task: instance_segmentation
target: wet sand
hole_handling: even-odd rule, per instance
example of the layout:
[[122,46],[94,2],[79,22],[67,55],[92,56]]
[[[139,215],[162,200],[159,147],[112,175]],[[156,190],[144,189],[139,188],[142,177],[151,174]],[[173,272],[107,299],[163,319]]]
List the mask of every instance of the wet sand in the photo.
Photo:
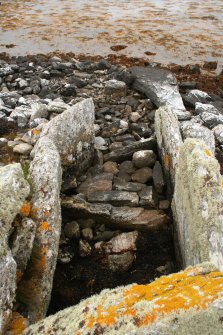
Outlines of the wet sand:
[[[167,64],[173,62],[178,64],[199,63],[204,61],[217,60],[222,68],[223,62],[223,0],[198,1],[184,0],[154,0],[150,1],[128,0],[112,1],[98,0],[93,1],[51,0],[30,1],[12,0],[2,0],[0,7],[0,52],[8,52],[12,55],[20,55],[40,53],[46,53],[58,50],[65,52],[70,52],[104,56],[113,53],[123,54],[136,57],[144,57],[150,60]],[[119,51],[112,51],[110,46],[122,45],[127,47]]]

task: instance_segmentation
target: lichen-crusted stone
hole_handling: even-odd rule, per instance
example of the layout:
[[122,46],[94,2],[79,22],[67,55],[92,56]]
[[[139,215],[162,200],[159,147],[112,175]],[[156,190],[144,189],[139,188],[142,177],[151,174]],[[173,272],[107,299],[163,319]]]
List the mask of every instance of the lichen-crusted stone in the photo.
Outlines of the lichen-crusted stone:
[[167,180],[168,191],[171,195],[174,183],[175,177],[175,171],[177,164],[177,159],[179,152],[179,150],[182,144],[182,139],[179,128],[179,123],[175,114],[170,108],[166,107],[161,107],[156,111],[155,118],[155,128],[158,146],[163,165]]
[[34,239],[35,238],[36,226],[35,222],[32,219],[28,218],[24,218],[21,223],[18,227],[15,234],[12,244],[11,248],[13,257],[16,262],[17,266],[17,274],[19,270],[21,275],[23,274],[26,268],[27,263],[30,257],[32,251]]
[[59,154],[53,142],[47,136],[43,136],[38,142],[35,148],[35,155],[30,167],[30,178],[33,186],[32,205],[32,215],[37,226],[33,249],[30,260],[25,273],[18,287],[18,299],[22,304],[28,318],[31,323],[38,321],[45,316],[50,298],[53,278],[57,257],[60,233],[61,229],[60,189],[62,174]]
[[203,126],[198,123],[190,121],[186,121],[181,123],[181,130],[183,138],[183,139],[190,138],[195,138],[203,140],[209,148],[214,155],[215,151],[215,139],[212,131],[207,128]]
[[44,128],[41,136],[45,138],[46,134],[54,143],[60,155],[62,164],[64,166],[71,166],[75,169],[75,174],[83,173],[83,170],[90,166],[94,152],[94,119],[95,117],[93,99],[86,99],[71,107],[51,120]]
[[10,250],[8,246],[8,240],[11,229],[11,225],[15,217],[19,212],[27,196],[29,195],[30,189],[28,182],[25,180],[21,166],[22,165],[15,163],[17,164],[11,164],[0,168],[0,333],[2,333],[7,323],[11,313],[12,304],[14,299],[16,286],[16,264],[13,258]]
[[222,178],[220,174],[220,166],[208,147],[201,140],[193,139],[187,139],[180,150],[178,166],[176,172],[175,189],[173,201],[172,205],[177,233],[184,266],[192,265],[206,261],[210,261],[214,264],[221,270],[223,270],[223,195],[222,186],[223,188]]
[[133,88],[145,94],[157,107],[166,106],[172,109],[175,114],[182,117],[182,112],[187,113],[180,94],[178,88],[176,77],[169,71],[152,67],[134,67],[130,69],[135,78],[135,80],[133,84]]
[[191,267],[181,272],[162,277],[151,283],[146,285],[140,285],[134,284],[124,287],[119,287],[111,290],[107,289],[102,291],[99,295],[94,296],[87,299],[75,306],[64,310],[30,327],[22,333],[24,335],[43,335],[47,334],[68,335],[72,334],[79,335],[91,335],[95,334],[112,335],[146,335],[144,334],[168,335],[172,334],[179,335],[218,335],[222,333],[223,281],[223,273],[219,272],[208,264],[203,264],[195,267]]

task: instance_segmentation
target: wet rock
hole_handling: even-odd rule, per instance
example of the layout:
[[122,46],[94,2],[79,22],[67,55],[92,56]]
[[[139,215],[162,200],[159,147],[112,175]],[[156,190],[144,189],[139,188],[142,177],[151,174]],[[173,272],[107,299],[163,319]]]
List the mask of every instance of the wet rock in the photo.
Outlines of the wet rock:
[[127,90],[125,82],[120,81],[113,79],[106,82],[105,83],[105,95],[111,96],[113,98],[120,98],[126,95],[126,90]]
[[203,65],[203,69],[210,70],[215,70],[217,69],[218,63],[215,61],[205,61]]
[[82,232],[81,232],[84,239],[87,240],[93,240],[93,230],[90,228],[86,228],[82,229]]
[[132,158],[134,166],[138,168],[147,167],[153,167],[156,161],[156,157],[155,153],[151,150],[140,150],[142,151],[138,151],[133,154],[133,158]]
[[203,114],[201,113],[205,112],[218,115],[219,113],[219,111],[214,106],[210,104],[206,104],[198,102],[196,102],[195,105],[195,113],[198,114]]
[[223,124],[223,115],[217,115],[212,113],[204,112],[203,112],[200,117],[204,125],[211,129],[220,124]]
[[153,169],[153,182],[155,189],[158,192],[156,193],[162,194],[165,186],[165,182],[163,174],[162,167],[159,161],[156,161],[156,162]]
[[21,143],[16,145],[15,145],[13,149],[13,152],[19,154],[23,155],[27,155],[30,154],[31,150],[32,152],[33,146],[27,143]]
[[152,169],[147,167],[142,167],[144,168],[139,169],[134,173],[132,175],[132,181],[135,182],[142,183],[146,183],[152,180],[153,174]]
[[215,139],[213,134],[210,130],[203,126],[198,123],[187,121],[181,123],[181,132],[184,140],[187,138],[195,138],[203,140],[212,152],[214,155],[215,149]]
[[62,165],[67,167],[71,165],[75,171],[76,175],[84,173],[82,172],[90,166],[93,158],[94,150],[94,105],[92,99],[85,99],[70,108],[50,121],[44,128],[40,137],[47,137],[52,140],[60,154]]
[[130,69],[130,73],[135,76],[135,80],[133,84],[133,88],[138,91],[145,94],[157,107],[163,106],[167,106],[173,109],[177,116],[177,111],[185,111],[185,108],[177,86],[177,81],[174,75],[170,72],[166,70],[153,67],[134,67]]
[[32,219],[28,218],[23,218],[21,224],[17,227],[16,231],[13,235],[13,239],[11,248],[13,257],[16,262],[17,266],[17,273],[20,277],[24,272],[25,270],[32,251],[34,239],[35,238],[36,226],[35,222]]
[[201,91],[197,89],[193,90],[192,90],[188,93],[183,96],[183,99],[184,101],[188,106],[195,107],[195,104],[198,102],[205,104],[205,103],[209,103],[211,101],[211,97],[205,92]]
[[103,191],[101,192],[96,192],[98,193],[93,192],[88,196],[88,200],[89,202],[102,203],[109,203],[113,205],[120,206],[129,206],[133,207],[138,205],[139,199],[138,195],[134,192],[118,191],[111,191],[105,192],[107,191]]
[[1,196],[0,203],[0,246],[1,244],[0,253],[0,308],[1,312],[0,317],[0,332],[3,334],[10,317],[13,303],[15,297],[16,283],[16,264],[8,245],[8,241],[12,226],[12,222],[20,210],[30,192],[30,188],[28,183],[24,178],[23,172],[20,164],[16,163],[0,167],[0,192]]
[[221,144],[223,144],[223,125],[221,124],[218,125],[212,129],[214,133],[214,135],[217,141]]
[[108,173],[117,174],[119,171],[117,163],[115,162],[107,161],[109,162],[105,162],[103,165],[103,168],[104,172]]
[[179,128],[179,123],[175,114],[170,108],[165,108],[161,107],[156,111],[155,122],[155,128],[158,146],[160,154],[162,161],[162,166],[163,166],[167,182],[168,189],[168,193],[171,195],[173,188],[175,177],[175,171],[177,163],[177,158],[179,153],[179,149],[182,144],[182,139]]
[[146,208],[153,208],[155,207],[155,203],[153,197],[153,191],[152,186],[146,186],[146,187],[142,189],[139,193],[140,200],[139,202],[140,206],[144,206]]
[[57,258],[61,226],[61,220],[60,193],[62,174],[59,154],[53,142],[46,136],[39,139],[34,149],[34,157],[30,167],[30,177],[33,189],[32,200],[33,214],[37,227],[33,250],[25,273],[20,282],[18,289],[19,302],[23,305],[23,309],[29,320],[32,323],[44,317],[46,313],[50,299],[54,272],[56,264]]
[[135,152],[141,150],[151,150],[155,149],[156,145],[156,143],[155,139],[151,137],[151,138],[140,141],[135,142],[124,147],[116,150],[109,153],[104,156],[104,160],[106,161],[110,160],[111,161],[122,162],[120,161],[131,159],[134,153]]
[[79,243],[79,253],[81,257],[87,257],[91,255],[92,250],[90,244],[86,241],[84,240],[80,240]]
[[113,174],[111,173],[103,173],[99,174],[94,177],[90,177],[88,178],[82,183],[80,185],[77,189],[78,192],[83,194],[87,197],[89,197],[91,193],[98,192],[102,192],[102,191],[106,192],[107,191],[111,191],[112,189]]
[[222,188],[222,177],[220,174],[220,166],[210,150],[203,141],[195,139],[187,139],[184,143],[180,150],[178,166],[176,173],[175,191],[172,206],[181,253],[184,266],[191,265],[207,261],[211,262],[220,269],[223,269],[222,233],[221,210],[223,201]]
[[76,238],[76,239],[80,237],[80,231],[79,224],[75,221],[71,221],[73,222],[66,223],[64,228],[64,232],[65,236],[71,239],[72,238]]

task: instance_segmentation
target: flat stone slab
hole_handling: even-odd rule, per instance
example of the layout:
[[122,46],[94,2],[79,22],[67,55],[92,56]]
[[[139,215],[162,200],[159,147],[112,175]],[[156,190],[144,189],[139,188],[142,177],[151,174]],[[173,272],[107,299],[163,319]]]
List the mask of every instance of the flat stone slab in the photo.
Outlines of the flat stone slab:
[[104,191],[100,192],[93,192],[89,194],[88,199],[89,202],[100,203],[109,203],[115,206],[129,206],[133,207],[138,205],[139,201],[139,198],[137,193],[136,192],[116,191],[112,190],[114,191],[107,191],[109,192]]
[[96,177],[91,177],[87,178],[84,182],[81,183],[77,189],[78,193],[82,193],[83,194],[87,197],[89,197],[90,194],[95,192],[110,191],[112,190],[112,183],[114,175],[111,173],[102,173],[95,176]]
[[109,161],[122,162],[120,161],[131,159],[133,155],[136,151],[143,150],[155,150],[156,146],[156,142],[154,138],[151,137],[151,138],[133,143],[124,147],[111,152],[110,153],[105,155],[104,158],[105,161]]
[[25,335],[43,335],[47,334],[52,335],[76,334],[87,335],[100,333],[104,335],[116,334],[121,335],[142,335],[146,334],[173,335],[211,335],[220,335],[222,332],[222,306],[223,300],[222,296],[223,274],[209,264],[205,264],[194,267],[190,267],[183,271],[158,278],[154,282],[142,285],[134,284],[118,287],[114,289],[107,289],[98,294],[83,300],[77,305],[66,309],[55,314],[30,327],[22,333]]
[[71,219],[78,219],[82,218],[93,219],[97,220],[97,221],[112,227],[129,230],[150,231],[166,229],[168,227],[170,220],[168,216],[163,211],[159,210],[146,210],[141,207],[116,207],[109,204],[101,204],[89,203],[83,200],[77,200],[77,197],[72,198],[66,197],[62,200],[62,209],[65,216]]
[[133,84],[133,88],[138,91],[145,94],[157,107],[166,106],[171,107],[176,114],[179,112],[182,118],[182,111],[186,113],[186,110],[183,101],[179,92],[176,78],[173,73],[167,70],[149,66],[147,67],[134,67],[130,69],[131,74],[135,77]]
[[57,260],[60,234],[61,230],[61,217],[60,194],[62,176],[62,172],[59,154],[52,140],[45,136],[37,142],[34,151],[34,158],[30,166],[30,178],[33,186],[32,205],[33,218],[36,224],[37,228],[31,257],[25,272],[18,286],[18,300],[22,305],[29,322],[33,323],[43,318],[46,314],[50,299],[54,273]]
[[222,214],[223,202],[222,177],[220,173],[220,166],[210,150],[203,141],[196,139],[187,139],[184,143],[180,150],[178,161],[178,166],[176,172],[175,191],[172,206],[174,216],[174,220],[184,266],[192,265],[203,262],[210,261],[221,270],[223,270],[223,255]]

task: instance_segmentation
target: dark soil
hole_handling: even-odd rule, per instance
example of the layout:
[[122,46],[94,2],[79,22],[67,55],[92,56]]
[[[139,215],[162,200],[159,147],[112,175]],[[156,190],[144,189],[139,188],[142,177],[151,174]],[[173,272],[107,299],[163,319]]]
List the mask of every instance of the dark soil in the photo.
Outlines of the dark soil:
[[[48,315],[53,314],[64,308],[77,304],[81,300],[101,292],[104,288],[114,288],[118,286],[134,283],[143,284],[147,284],[159,276],[178,270],[175,264],[174,251],[174,244],[172,238],[171,229],[147,234],[141,233],[138,241],[136,258],[131,268],[126,272],[113,272],[107,268],[104,258],[94,251],[90,257],[82,258],[77,255],[74,258],[69,264],[63,264],[57,263],[54,279],[52,295],[50,306],[48,311]],[[160,266],[164,266],[168,263],[168,268],[162,273],[156,269]],[[76,250],[75,240],[67,247]]]

